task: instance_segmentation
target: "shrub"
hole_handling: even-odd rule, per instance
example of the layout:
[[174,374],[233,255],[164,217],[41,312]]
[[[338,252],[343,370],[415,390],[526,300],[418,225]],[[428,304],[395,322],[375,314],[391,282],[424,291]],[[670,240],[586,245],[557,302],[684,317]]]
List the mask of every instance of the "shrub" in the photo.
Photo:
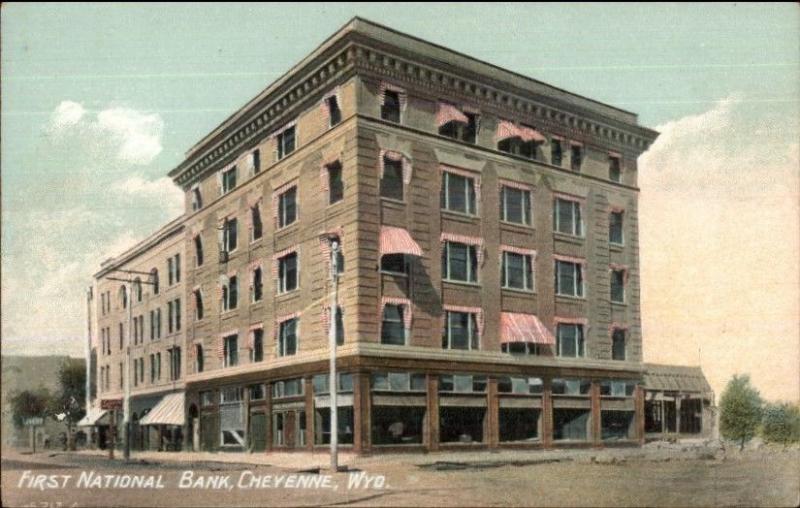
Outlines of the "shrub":
[[800,441],[800,407],[787,403],[779,403],[777,404],[767,404],[763,412],[761,434],[765,441],[783,444]]

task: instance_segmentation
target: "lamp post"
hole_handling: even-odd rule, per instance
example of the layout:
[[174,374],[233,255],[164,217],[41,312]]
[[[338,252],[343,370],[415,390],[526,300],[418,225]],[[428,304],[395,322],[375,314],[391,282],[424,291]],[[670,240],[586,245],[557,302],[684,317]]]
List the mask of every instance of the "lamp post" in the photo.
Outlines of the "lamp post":
[[332,471],[338,471],[338,405],[337,396],[338,388],[336,366],[337,328],[338,307],[337,303],[338,297],[338,254],[340,246],[338,240],[331,240],[330,245],[331,249],[331,272],[332,292],[330,293],[329,330],[330,366],[329,381],[330,407],[330,461]]

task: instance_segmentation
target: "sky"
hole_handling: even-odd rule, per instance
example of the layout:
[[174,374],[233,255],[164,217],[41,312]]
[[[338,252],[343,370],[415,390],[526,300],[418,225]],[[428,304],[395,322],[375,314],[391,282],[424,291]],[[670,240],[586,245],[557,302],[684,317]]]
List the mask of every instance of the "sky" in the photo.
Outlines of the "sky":
[[366,18],[559,87],[638,113],[640,123],[662,133],[639,161],[641,295],[645,361],[701,365],[718,395],[732,374],[747,373],[766,399],[800,400],[800,164],[798,160],[800,129],[800,8],[795,4],[351,4],[2,4],[2,88],[0,156],[2,183],[2,353],[7,354],[82,354],[86,327],[85,291],[102,260],[130,246],[181,212],[182,197],[165,174],[181,161],[186,150],[357,14]]

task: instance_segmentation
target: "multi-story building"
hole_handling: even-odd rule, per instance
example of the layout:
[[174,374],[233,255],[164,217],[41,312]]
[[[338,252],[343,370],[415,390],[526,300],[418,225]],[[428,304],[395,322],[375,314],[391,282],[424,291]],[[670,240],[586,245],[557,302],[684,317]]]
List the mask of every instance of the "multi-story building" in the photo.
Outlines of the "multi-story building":
[[[101,397],[119,396],[119,332],[126,295],[102,277],[114,268],[167,271],[170,258],[181,274],[156,295],[147,287],[142,298],[128,296],[144,336],[132,356],[146,375],[133,390],[136,408],[152,404],[156,395],[172,392],[186,394],[155,405],[151,424],[180,420],[187,449],[227,450],[308,449],[329,443],[328,327],[332,320],[337,328],[339,442],[358,453],[392,449],[437,449],[449,447],[549,446],[643,441],[644,403],[639,291],[637,158],[658,134],[638,124],[635,114],[553,87],[357,17],[189,150],[184,161],[169,174],[186,193],[186,213],[131,252],[107,264],[97,276],[97,291],[112,307],[98,314],[99,328],[108,338],[111,353],[98,356]],[[166,315],[169,302],[178,302],[177,324],[159,339],[150,338],[152,310]],[[338,309],[330,310],[330,241],[339,241]],[[152,379],[150,358],[161,352],[164,377]]]

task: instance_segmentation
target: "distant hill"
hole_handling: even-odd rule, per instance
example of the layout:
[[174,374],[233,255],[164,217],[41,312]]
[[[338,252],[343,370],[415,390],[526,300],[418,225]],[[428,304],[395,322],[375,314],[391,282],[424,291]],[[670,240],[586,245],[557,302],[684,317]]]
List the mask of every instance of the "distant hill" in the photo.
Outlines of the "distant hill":
[[[27,443],[25,432],[14,428],[11,413],[9,407],[10,394],[27,389],[45,388],[54,393],[58,387],[58,373],[62,364],[69,359],[73,361],[79,361],[85,365],[85,360],[81,358],[73,358],[63,355],[39,356],[1,355],[0,362],[2,369],[0,384],[2,399],[2,432],[3,444],[18,444]],[[51,434],[61,430],[61,425],[54,422],[49,422],[44,428]]]

